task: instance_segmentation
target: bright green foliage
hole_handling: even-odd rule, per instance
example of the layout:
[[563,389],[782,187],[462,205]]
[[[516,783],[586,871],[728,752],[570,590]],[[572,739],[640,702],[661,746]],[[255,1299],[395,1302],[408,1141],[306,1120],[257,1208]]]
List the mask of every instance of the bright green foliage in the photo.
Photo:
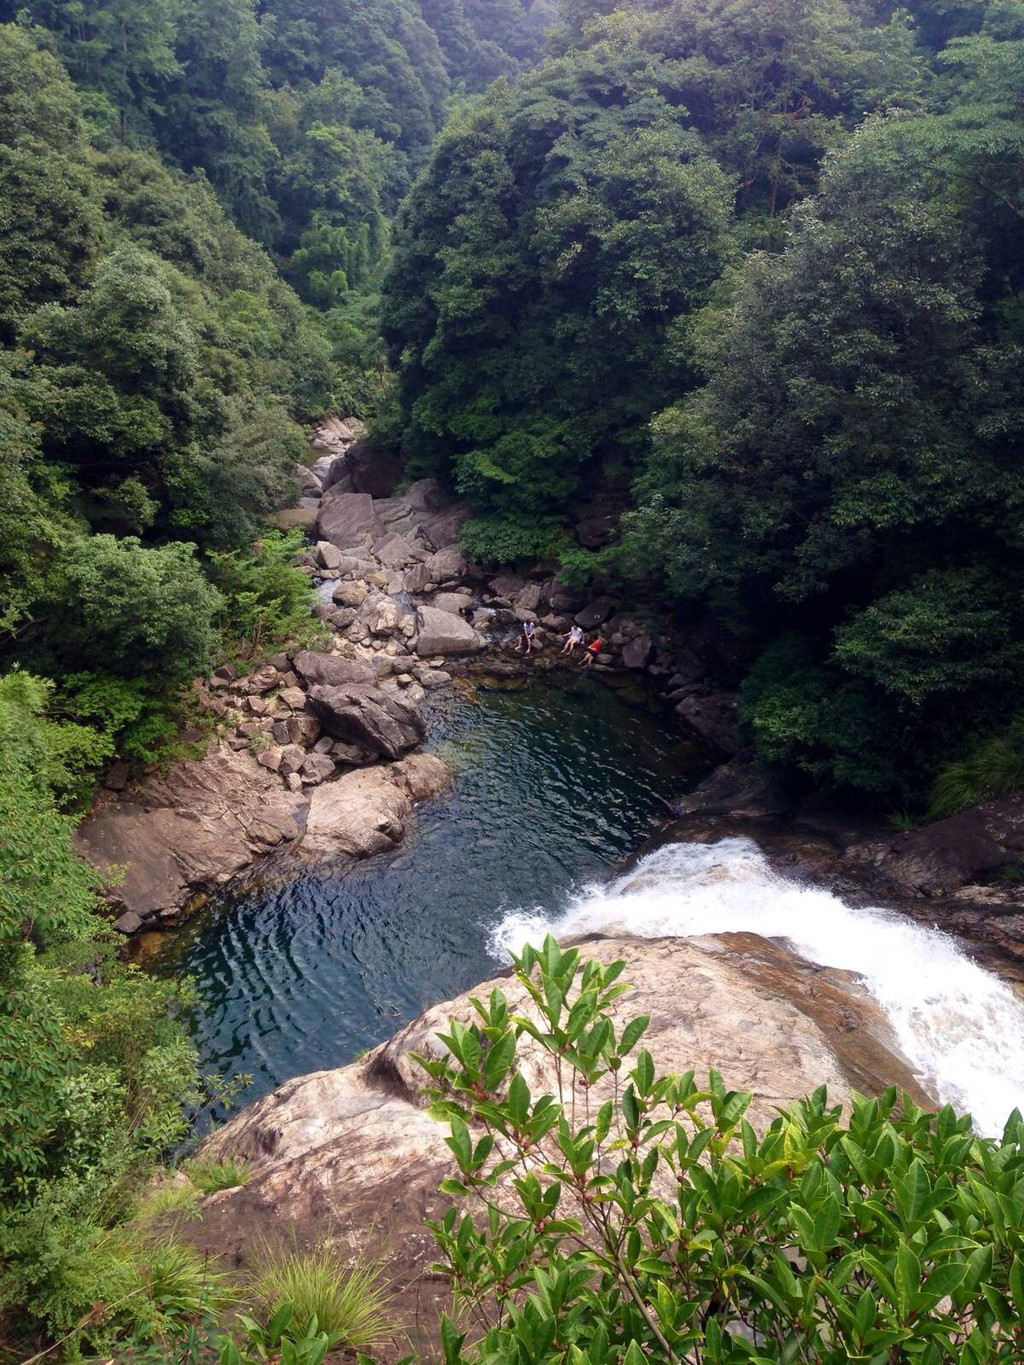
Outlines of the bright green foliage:
[[223,1162],[195,1161],[189,1162],[185,1169],[191,1184],[204,1195],[246,1184],[251,1171],[247,1162],[234,1159],[229,1159]]
[[211,555],[209,562],[211,576],[221,595],[220,629],[225,638],[244,647],[246,654],[263,647],[296,638],[309,627],[312,593],[309,578],[290,563],[302,541],[301,531],[286,533],[268,532],[246,552],[235,551]]
[[238,1320],[242,1330],[239,1339],[226,1339],[221,1348],[220,1365],[258,1365],[262,1362],[278,1361],[282,1365],[321,1365],[328,1351],[334,1344],[330,1335],[321,1329],[315,1316],[302,1327],[297,1326],[301,1321],[292,1304],[286,1302],[279,1305],[266,1325],[241,1313]]
[[96,535],[80,543],[77,559],[63,567],[62,602],[56,608],[50,636],[67,667],[93,666],[125,677],[152,672],[168,683],[187,680],[205,665],[213,644],[213,620],[222,603],[219,594],[204,578],[191,546],[176,544],[146,549],[136,538]]
[[[459,1312],[473,1314],[472,1337],[446,1317],[440,1335],[447,1365],[469,1362],[705,1362],[710,1365],[921,1361],[923,1365],[1012,1365],[1024,1352],[1024,1223],[1024,1122],[1015,1110],[1000,1141],[978,1138],[950,1107],[929,1115],[891,1089],[878,1099],[856,1099],[846,1119],[821,1088],[758,1135],[744,1117],[750,1093],[729,1091],[715,1070],[701,1086],[693,1074],[660,1076],[648,1051],[634,1052],[650,1021],[645,1015],[616,1028],[608,1008],[627,988],[620,979],[624,964],[581,963],[578,948],[562,952],[550,937],[540,952],[526,947],[515,973],[531,998],[530,1014],[510,1017],[506,997],[496,989],[470,1028],[452,1023],[445,1060],[422,1060],[433,1081],[434,1111],[447,1122],[458,1175],[443,1188],[485,1206],[483,1216],[453,1207],[434,1229]],[[534,1095],[516,1065],[517,1042],[525,1034],[557,1063],[558,1094]]]
[[12,1313],[20,1331],[43,1327],[59,1335],[73,1327],[99,1298],[117,1299],[127,1262],[120,1253],[112,1264],[100,1254],[107,1227],[123,1215],[129,1187],[185,1129],[182,1105],[199,1098],[194,1053],[185,1039],[180,1014],[190,998],[186,987],[170,987],[118,962],[109,931],[94,913],[98,878],[72,851],[72,823],[54,809],[49,782],[62,791],[60,729],[34,716],[46,688],[36,680],[13,675],[3,680],[0,696],[0,821],[5,835],[0,844],[0,1314]]

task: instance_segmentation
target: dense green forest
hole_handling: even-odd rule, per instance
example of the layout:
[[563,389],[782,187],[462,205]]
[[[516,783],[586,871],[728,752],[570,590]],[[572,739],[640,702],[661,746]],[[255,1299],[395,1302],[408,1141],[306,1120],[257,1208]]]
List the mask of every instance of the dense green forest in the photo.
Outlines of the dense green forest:
[[[1018,679],[1024,572],[1020,540],[1024,251],[1024,7],[1012,0],[891,5],[860,0],[639,0],[628,5],[570,4],[558,56],[451,122],[401,212],[382,321],[400,386],[392,433],[416,469],[448,477],[477,507],[466,542],[478,555],[508,561],[555,555],[573,572],[656,584],[680,621],[707,610],[739,640],[752,668],[740,699],[744,730],[764,758],[809,781],[921,809],[943,770],[943,809],[1021,781]],[[618,499],[622,542],[593,553],[575,543],[573,523],[603,492]]]
[[185,1296],[195,1258],[172,1246],[159,1267],[126,1226],[154,1164],[185,1131],[190,1108],[217,1079],[200,1079],[181,1019],[189,995],[123,965],[98,903],[98,880],[73,852],[72,829],[113,755],[140,766],[171,755],[188,708],[187,682],[260,621],[265,644],[308,626],[308,581],[289,567],[296,540],[261,530],[265,517],[296,491],[292,471],[307,449],[302,423],[333,409],[370,413],[382,390],[383,356],[374,317],[393,215],[449,109],[536,58],[549,14],[513,1],[330,4],[312,0],[45,0],[5,3],[0,4],[0,836],[0,1342],[19,1358],[71,1331],[69,1350],[134,1333],[167,1360],[165,1313]]
[[[1024,782],[1024,722],[1020,706],[1024,392],[1024,3],[1002,0],[628,0],[169,0],[0,0],[0,907],[0,1337],[39,1347],[70,1333],[70,1352],[133,1334],[160,1354],[202,1271],[177,1249],[159,1273],[127,1225],[155,1162],[182,1133],[203,1088],[180,1018],[189,996],[122,965],[97,907],[97,881],[72,850],[73,825],[113,755],[141,766],[170,755],[188,708],[186,683],[258,616],[288,635],[306,615],[305,581],[288,567],[296,542],[261,529],[291,491],[308,420],[338,409],[366,415],[415,475],[436,474],[473,503],[465,547],[488,564],[556,561],[575,580],[653,595],[679,628],[710,615],[748,661],[739,704],[745,735],[768,764],[879,808],[946,811]],[[615,508],[621,534],[595,551],[573,534],[585,507]]]

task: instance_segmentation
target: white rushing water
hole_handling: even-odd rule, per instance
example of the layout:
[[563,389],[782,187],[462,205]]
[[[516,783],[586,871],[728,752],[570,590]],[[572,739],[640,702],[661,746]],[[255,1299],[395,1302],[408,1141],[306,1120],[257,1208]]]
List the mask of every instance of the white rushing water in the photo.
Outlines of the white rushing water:
[[537,911],[513,911],[492,931],[491,952],[502,958],[528,941],[538,944],[547,930],[559,937],[595,933],[659,937],[745,931],[787,940],[799,955],[814,962],[856,973],[887,1015],[903,1053],[928,1091],[962,1111],[972,1112],[978,1131],[998,1135],[1014,1106],[1024,1109],[1024,1005],[1005,983],[969,959],[949,936],[884,910],[849,906],[826,889],[804,885],[773,872],[760,848],[745,838],[726,838],[715,844],[668,844],[642,859],[631,873],[607,884],[590,886],[556,919]]

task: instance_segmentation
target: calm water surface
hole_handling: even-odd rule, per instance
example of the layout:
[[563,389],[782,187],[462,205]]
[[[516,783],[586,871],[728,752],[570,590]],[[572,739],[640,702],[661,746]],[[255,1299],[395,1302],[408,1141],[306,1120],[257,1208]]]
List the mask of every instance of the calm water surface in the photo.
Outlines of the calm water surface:
[[643,709],[629,707],[602,685],[581,680],[568,687],[539,683],[519,692],[477,688],[473,697],[432,698],[430,746],[454,771],[453,791],[426,803],[414,814],[405,843],[397,851],[365,861],[304,868],[294,857],[221,895],[148,963],[158,973],[193,976],[204,1006],[193,1027],[206,1071],[252,1074],[247,1101],[298,1074],[344,1064],[429,1006],[495,974],[497,963],[488,953],[488,935],[514,909],[556,915],[583,886],[604,876],[669,814],[666,802],[692,782],[673,753],[679,737]]

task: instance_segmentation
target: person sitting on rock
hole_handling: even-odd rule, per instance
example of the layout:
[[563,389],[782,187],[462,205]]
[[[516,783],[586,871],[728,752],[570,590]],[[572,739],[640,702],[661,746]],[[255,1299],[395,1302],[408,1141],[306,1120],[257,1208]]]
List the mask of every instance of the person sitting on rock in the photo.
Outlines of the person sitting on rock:
[[574,652],[575,648],[582,642],[583,636],[583,631],[578,625],[574,624],[564,638],[566,642],[561,652],[563,654]]
[[583,663],[583,667],[590,667],[595,661],[603,648],[602,640],[596,636],[587,647]]
[[523,623],[522,635],[517,642],[516,649],[519,650],[525,641],[525,654],[531,654],[533,650],[533,646],[536,628],[535,624],[531,619]]

